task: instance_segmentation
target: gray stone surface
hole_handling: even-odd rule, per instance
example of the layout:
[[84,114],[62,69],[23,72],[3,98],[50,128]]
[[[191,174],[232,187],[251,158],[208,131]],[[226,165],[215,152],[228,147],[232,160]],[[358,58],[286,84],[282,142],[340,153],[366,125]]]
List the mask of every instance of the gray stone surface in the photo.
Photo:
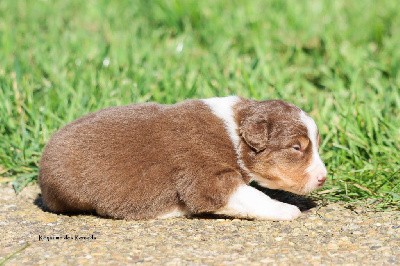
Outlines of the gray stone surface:
[[[400,265],[400,211],[376,212],[364,206],[354,208],[346,208],[346,204],[336,203],[314,208],[304,213],[299,219],[289,222],[255,221],[218,219],[193,219],[179,218],[163,220],[141,221],[127,221],[106,219],[88,215],[70,216],[52,214],[43,211],[33,203],[39,191],[37,186],[28,187],[17,196],[9,185],[1,185],[0,190],[0,262],[6,260],[5,265],[72,264],[132,264],[137,263],[149,265],[155,264],[178,265],[186,264],[219,265],[229,264],[278,265],[296,264],[307,265],[355,264],[364,265]],[[58,236],[62,239],[51,239]],[[75,240],[75,236],[83,238]]]

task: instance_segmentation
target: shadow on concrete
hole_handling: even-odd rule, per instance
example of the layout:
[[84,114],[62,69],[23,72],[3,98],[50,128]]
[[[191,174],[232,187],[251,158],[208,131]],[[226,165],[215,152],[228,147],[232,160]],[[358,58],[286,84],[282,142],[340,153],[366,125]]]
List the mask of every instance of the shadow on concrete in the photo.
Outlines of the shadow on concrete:
[[35,199],[33,203],[35,205],[41,209],[43,211],[47,212],[51,212],[44,204],[42,199],[41,194],[38,194]]
[[273,199],[286,203],[297,206],[301,211],[306,211],[313,208],[317,206],[316,202],[312,199],[308,197],[280,190],[275,190],[261,187],[254,182],[253,181],[250,185],[257,189],[261,191]]

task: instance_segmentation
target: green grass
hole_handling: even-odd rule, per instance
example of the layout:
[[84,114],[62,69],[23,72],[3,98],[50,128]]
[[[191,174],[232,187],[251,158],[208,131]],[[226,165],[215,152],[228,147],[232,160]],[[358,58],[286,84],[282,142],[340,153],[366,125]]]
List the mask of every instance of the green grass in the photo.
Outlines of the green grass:
[[398,206],[400,195],[400,2],[387,0],[377,2],[373,0],[263,1],[178,0],[130,1],[56,1],[0,0],[0,175],[5,179],[12,178],[17,189],[36,179],[41,150],[53,132],[70,121],[89,112],[109,106],[148,101],[172,103],[188,98],[200,98],[235,94],[256,99],[280,98],[292,102],[307,111],[315,118],[323,137],[322,156],[329,170],[328,192],[322,197],[332,200],[352,200],[372,197],[383,203]]

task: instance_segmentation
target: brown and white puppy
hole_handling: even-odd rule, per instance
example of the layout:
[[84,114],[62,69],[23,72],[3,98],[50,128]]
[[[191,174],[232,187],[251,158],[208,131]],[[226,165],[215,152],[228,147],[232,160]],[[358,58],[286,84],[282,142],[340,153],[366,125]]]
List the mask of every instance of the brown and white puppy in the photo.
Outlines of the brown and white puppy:
[[262,192],[248,185],[253,180],[263,187],[285,190],[299,194],[305,194],[321,186],[325,181],[327,172],[318,154],[319,136],[315,121],[294,105],[279,100],[257,101],[231,96],[201,100],[189,100],[173,105],[163,105],[150,103],[108,108],[88,115],[69,124],[56,133],[46,146],[40,164],[39,182],[44,203],[52,211],[59,213],[93,211],[102,216],[126,219],[164,218],[205,213],[212,213],[241,218],[284,220],[293,219],[300,215],[300,210],[295,206],[273,200]]

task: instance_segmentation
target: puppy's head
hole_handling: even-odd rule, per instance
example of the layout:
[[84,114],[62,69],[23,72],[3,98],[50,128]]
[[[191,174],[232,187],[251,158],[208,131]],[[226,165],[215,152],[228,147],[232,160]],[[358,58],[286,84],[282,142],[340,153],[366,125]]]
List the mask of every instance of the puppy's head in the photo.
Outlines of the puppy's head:
[[272,101],[252,102],[241,115],[240,120],[240,134],[245,146],[242,150],[243,154],[243,158],[254,179],[259,185],[273,189],[279,189],[289,191],[298,194],[305,194],[322,186],[326,179],[327,172],[324,164],[320,158],[318,151],[320,142],[320,137],[315,121],[303,111],[294,105],[278,100],[270,100]]

